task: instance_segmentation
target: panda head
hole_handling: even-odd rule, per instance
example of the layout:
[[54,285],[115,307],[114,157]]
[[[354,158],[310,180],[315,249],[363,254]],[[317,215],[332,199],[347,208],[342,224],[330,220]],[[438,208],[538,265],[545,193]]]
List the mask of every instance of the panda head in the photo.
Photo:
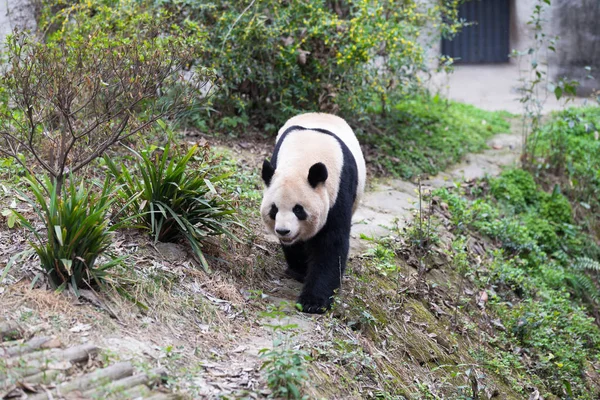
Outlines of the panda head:
[[311,166],[309,170],[283,176],[279,176],[269,161],[265,160],[263,164],[262,177],[266,187],[261,207],[261,215],[265,224],[271,233],[277,236],[283,245],[290,245],[294,243],[308,240],[317,234],[325,224],[329,210],[329,196],[324,184],[328,177],[328,172],[326,166],[320,162]]

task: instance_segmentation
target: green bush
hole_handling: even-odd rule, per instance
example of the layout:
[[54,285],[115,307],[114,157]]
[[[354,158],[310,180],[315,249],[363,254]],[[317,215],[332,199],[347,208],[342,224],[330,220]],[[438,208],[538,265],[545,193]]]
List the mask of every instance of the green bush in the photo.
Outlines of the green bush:
[[589,399],[583,377],[586,364],[600,356],[600,330],[588,313],[591,308],[594,314],[600,296],[598,281],[599,263],[593,259],[576,256],[582,252],[581,242],[591,239],[570,226],[570,206],[564,197],[556,191],[550,194],[539,189],[528,172],[521,171],[508,171],[490,183],[497,190],[494,197],[486,196],[484,191],[478,193],[479,198],[471,200],[447,189],[438,190],[433,193],[448,206],[453,228],[462,234],[469,228],[487,236],[501,248],[490,254],[492,262],[485,268],[479,268],[474,279],[481,289],[493,294],[490,300],[490,308],[507,329],[507,333],[500,333],[494,342],[500,347],[493,350],[495,355],[501,349],[518,347],[522,349],[519,357],[511,361],[535,380],[540,380],[540,394],[562,396],[569,387],[575,398]]
[[57,196],[62,197],[61,185],[68,175],[78,173],[116,143],[141,132],[147,132],[158,119],[175,115],[192,101],[202,101],[201,89],[209,78],[207,73],[183,78],[182,72],[199,48],[182,29],[164,29],[161,16],[131,12],[111,14],[112,9],[89,2],[78,6],[79,12],[67,19],[63,14],[63,28],[51,33],[45,42],[23,32],[16,32],[7,38],[5,49],[8,61],[5,73],[0,76],[0,133],[0,154],[12,157],[34,176],[36,167],[42,167],[58,186]]
[[544,193],[540,196],[540,214],[543,218],[556,224],[570,224],[573,222],[571,205],[567,198],[558,192],[550,194]]
[[440,33],[447,36],[455,34],[462,25],[457,16],[459,0],[445,0],[428,7],[421,7],[418,0],[396,1],[347,0],[334,2],[323,0],[295,1],[260,0],[195,2],[182,0],[98,1],[100,2],[55,1],[47,3],[39,26],[51,33],[49,38],[78,35],[79,26],[92,26],[107,32],[136,35],[141,22],[157,20],[164,28],[160,36],[181,35],[188,38],[188,42],[199,47],[196,62],[216,70],[220,78],[211,109],[198,109],[185,115],[187,122],[200,127],[243,133],[249,124],[271,132],[287,118],[300,111],[338,111],[348,117],[365,114],[371,103],[378,103],[384,112],[394,105],[394,98],[417,92],[421,86],[419,73],[426,69],[423,44],[438,40]]
[[496,179],[492,179],[490,183],[490,189],[495,198],[506,202],[514,207],[517,212],[525,211],[527,207],[537,201],[537,185],[532,175],[526,171],[519,169],[510,169],[505,171]]
[[325,0],[295,1],[260,0],[255,2],[214,2],[196,10],[196,14],[211,33],[206,55],[223,79],[223,91],[217,98],[218,109],[229,115],[250,115],[258,123],[277,124],[299,111],[313,110],[340,111],[345,115],[362,114],[372,100],[383,101],[384,106],[389,107],[387,99],[391,93],[412,93],[419,84],[417,73],[424,68],[424,51],[418,39],[427,24],[439,24],[449,34],[458,29],[455,12],[458,1],[446,1],[427,9],[419,7],[417,1],[411,0],[400,2],[385,0],[375,2],[368,0],[350,0],[333,3]]
[[215,187],[220,181],[228,177],[228,174],[212,175],[217,167],[208,163],[209,154],[207,150],[200,154],[199,164],[192,161],[198,157],[199,148],[194,146],[184,155],[175,154],[169,143],[163,148],[150,148],[140,152],[132,151],[138,162],[131,171],[129,166],[123,163],[119,168],[107,155],[104,159],[111,173],[121,186],[117,193],[123,202],[127,219],[137,221],[137,226],[150,228],[155,241],[172,242],[185,238],[199,258],[204,269],[209,270],[208,265],[201,249],[201,243],[209,236],[226,234],[232,238],[237,239],[227,226],[237,224],[235,217],[236,211],[230,202],[220,197]]
[[540,218],[540,214],[534,212],[526,214],[522,217],[525,229],[529,234],[532,240],[536,242],[544,252],[551,254],[559,250],[560,250],[559,239],[557,232],[557,228],[555,224],[552,224],[552,221],[545,218]]
[[73,180],[69,180],[65,198],[61,199],[57,195],[57,187],[47,178],[44,185],[52,190],[48,201],[43,186],[32,177],[26,179],[35,198],[35,202],[24,194],[21,194],[31,205],[44,224],[46,231],[46,236],[39,234],[35,227],[22,215],[18,214],[22,224],[32,232],[38,242],[31,244],[39,257],[42,268],[48,275],[52,284],[62,289],[69,283],[76,293],[78,288],[94,284],[102,284],[107,271],[119,263],[122,259],[114,258],[102,265],[97,267],[97,259],[105,254],[111,242],[111,235],[107,215],[112,203],[110,193],[113,189],[109,179],[105,181],[100,194],[96,194],[93,187],[86,187],[83,183],[77,188]]
[[545,184],[554,184],[558,181],[564,194],[573,201],[574,211],[581,217],[588,216],[590,229],[600,236],[600,225],[595,217],[600,211],[600,140],[599,136],[600,126],[600,106],[590,106],[581,108],[573,108],[554,114],[550,122],[541,129],[530,146],[535,148],[535,154],[537,161],[534,172],[540,181]]
[[513,308],[506,307],[501,310],[497,307],[502,315],[509,333],[517,340],[520,345],[531,349],[532,360],[530,369],[534,371],[543,381],[548,389],[555,395],[563,394],[567,383],[575,395],[582,395],[588,392],[581,377],[585,362],[591,358],[592,354],[599,354],[600,333],[592,318],[586,315],[586,310],[574,304],[570,298],[569,294],[559,290],[544,290],[539,299],[526,299]]

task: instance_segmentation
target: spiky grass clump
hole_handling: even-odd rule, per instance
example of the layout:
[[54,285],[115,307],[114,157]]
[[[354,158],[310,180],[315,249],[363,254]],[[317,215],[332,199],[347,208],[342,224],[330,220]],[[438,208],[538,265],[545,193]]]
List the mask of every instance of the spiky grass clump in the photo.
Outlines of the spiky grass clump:
[[[111,242],[111,232],[107,215],[112,203],[109,194],[112,189],[109,179],[105,181],[100,194],[95,193],[91,185],[87,188],[83,182],[77,187],[72,176],[66,189],[60,196],[55,184],[46,178],[44,185],[29,176],[26,180],[35,198],[35,201],[22,194],[45,225],[46,235],[41,235],[23,215],[16,213],[22,224],[32,232],[37,242],[31,244],[40,259],[42,269],[47,273],[52,283],[60,289],[64,289],[69,282],[76,293],[78,288],[94,284],[101,284],[108,270],[120,262],[121,258],[115,258],[97,268],[96,263],[99,256],[106,252]],[[44,186],[51,191],[48,200]]]
[[150,228],[155,241],[173,242],[183,238],[188,241],[206,271],[210,269],[201,249],[201,242],[208,237],[224,234],[234,239],[238,238],[227,228],[231,224],[239,224],[235,218],[236,211],[228,201],[220,197],[215,187],[217,183],[227,178],[230,174],[212,175],[215,168],[207,162],[207,151],[202,156],[199,163],[193,163],[200,149],[195,145],[183,156],[174,154],[169,143],[162,149],[148,149],[140,152],[132,151],[137,161],[132,171],[123,163],[119,168],[109,157],[104,158],[111,173],[121,185],[117,192],[119,197],[125,202],[126,215],[131,219],[137,221],[137,226]]

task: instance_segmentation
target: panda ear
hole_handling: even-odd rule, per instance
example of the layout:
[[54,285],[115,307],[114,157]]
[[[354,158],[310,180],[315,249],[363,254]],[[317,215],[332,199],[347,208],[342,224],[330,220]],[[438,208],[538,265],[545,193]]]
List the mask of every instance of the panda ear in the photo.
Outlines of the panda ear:
[[323,183],[327,180],[328,176],[328,172],[326,167],[323,163],[318,163],[314,164],[309,170],[308,179],[310,185],[315,189],[319,183]]
[[262,171],[262,178],[266,185],[267,186],[269,186],[272,178],[274,174],[275,170],[269,161],[265,159],[263,162]]

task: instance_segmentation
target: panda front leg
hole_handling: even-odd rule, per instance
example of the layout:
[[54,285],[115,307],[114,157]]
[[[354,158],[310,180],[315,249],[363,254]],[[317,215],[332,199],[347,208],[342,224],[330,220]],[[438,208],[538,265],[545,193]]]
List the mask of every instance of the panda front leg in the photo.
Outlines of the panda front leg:
[[304,282],[307,272],[307,257],[305,249],[305,242],[300,242],[290,246],[282,245],[282,247],[288,267],[285,273],[292,278],[300,282]]
[[333,296],[336,289],[340,288],[343,274],[345,270],[349,250],[350,228],[335,231],[331,230],[321,232],[307,244],[308,264],[308,271],[303,289],[298,301],[303,312],[310,313],[323,313],[330,309],[333,302]]

